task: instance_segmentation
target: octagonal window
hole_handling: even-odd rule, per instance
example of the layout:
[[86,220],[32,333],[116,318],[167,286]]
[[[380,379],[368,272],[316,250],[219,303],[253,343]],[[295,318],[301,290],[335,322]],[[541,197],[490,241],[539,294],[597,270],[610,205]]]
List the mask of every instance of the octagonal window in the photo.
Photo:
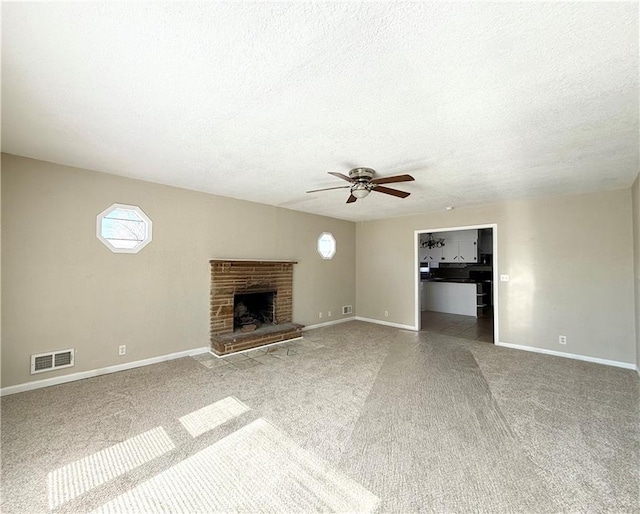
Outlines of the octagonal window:
[[325,232],[319,236],[317,243],[317,252],[321,255],[323,259],[332,259],[336,252],[336,241],[334,237],[331,233]]
[[97,237],[112,251],[118,253],[136,253],[152,241],[152,220],[137,206],[118,204],[114,204],[97,216]]

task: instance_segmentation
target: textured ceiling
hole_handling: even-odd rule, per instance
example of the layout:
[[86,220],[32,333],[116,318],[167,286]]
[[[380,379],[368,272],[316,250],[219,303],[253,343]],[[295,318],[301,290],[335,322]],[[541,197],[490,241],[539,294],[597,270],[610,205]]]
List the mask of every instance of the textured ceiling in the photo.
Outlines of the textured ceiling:
[[[382,218],[520,198],[549,196],[629,187],[638,173],[638,3],[448,3],[306,3],[2,3],[2,148],[4,152],[355,221]],[[382,176],[409,171],[417,181],[396,186],[413,194],[405,200],[377,193],[347,206],[347,189],[305,195],[305,190],[344,185],[326,171],[346,172],[354,166],[371,166]]]

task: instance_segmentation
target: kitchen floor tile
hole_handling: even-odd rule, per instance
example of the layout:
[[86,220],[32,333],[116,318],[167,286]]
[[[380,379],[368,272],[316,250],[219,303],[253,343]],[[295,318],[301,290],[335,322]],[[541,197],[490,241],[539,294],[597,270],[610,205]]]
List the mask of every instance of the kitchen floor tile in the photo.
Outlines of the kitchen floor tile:
[[494,338],[493,333],[493,319],[492,314],[489,310],[481,317],[476,318],[469,316],[458,315],[446,313],[441,313],[429,311],[423,311],[421,314],[421,321],[422,331],[427,331],[440,334],[485,342],[493,342]]

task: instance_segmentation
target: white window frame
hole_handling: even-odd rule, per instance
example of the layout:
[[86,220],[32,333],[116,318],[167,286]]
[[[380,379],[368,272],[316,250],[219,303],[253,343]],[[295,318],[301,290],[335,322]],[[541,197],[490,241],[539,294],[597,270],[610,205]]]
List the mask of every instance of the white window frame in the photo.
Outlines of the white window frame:
[[[101,242],[114,253],[137,253],[152,241],[152,228],[153,222],[144,212],[139,206],[115,203],[97,215],[96,236]],[[120,248],[113,245],[109,239],[103,236],[102,231],[102,220],[112,212],[118,209],[127,210],[135,212],[145,224],[145,237],[134,248]]]
[[[324,232],[317,238],[317,250],[319,254],[323,259],[327,260],[331,260],[335,256],[337,249],[337,243],[335,238],[332,233],[328,232]],[[328,252],[325,253],[321,247],[323,243],[328,237],[331,242],[332,248],[330,248]]]

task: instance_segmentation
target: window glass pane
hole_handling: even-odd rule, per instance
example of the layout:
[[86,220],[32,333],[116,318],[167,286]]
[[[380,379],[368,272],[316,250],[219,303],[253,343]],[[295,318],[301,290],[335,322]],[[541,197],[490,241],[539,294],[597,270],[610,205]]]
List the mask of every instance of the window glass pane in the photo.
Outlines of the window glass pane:
[[126,208],[128,206],[114,205],[99,215],[98,232],[98,237],[109,247],[115,251],[121,250],[125,252],[130,251],[136,252],[151,240],[151,221],[138,207]]
[[136,212],[120,210],[112,213],[102,219],[102,227],[101,234],[106,239],[116,248],[133,248],[145,239],[146,235],[146,223],[137,216]]
[[325,238],[326,239],[321,239],[319,242],[319,249],[322,254],[325,255],[331,252],[332,248],[332,246],[331,241]]
[[143,222],[142,218],[140,217],[138,213],[130,209],[116,208],[109,213],[105,218],[138,221]]
[[336,243],[335,239],[331,233],[324,233],[318,238],[317,245],[317,249],[321,256],[326,259],[332,259],[336,252]]

